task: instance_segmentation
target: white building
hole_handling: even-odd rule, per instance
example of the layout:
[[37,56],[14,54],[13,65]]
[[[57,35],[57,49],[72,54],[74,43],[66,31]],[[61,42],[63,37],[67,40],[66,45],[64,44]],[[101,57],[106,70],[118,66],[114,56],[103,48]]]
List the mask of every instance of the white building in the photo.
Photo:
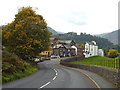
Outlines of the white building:
[[102,49],[98,49],[98,55],[100,56],[104,56],[104,51]]
[[75,49],[75,53],[77,56],[77,47],[73,45],[73,46],[70,47],[73,48]]
[[102,49],[98,49],[98,47],[95,41],[91,41],[93,42],[86,42],[85,47],[84,53],[85,57],[98,56],[104,56],[104,53]]

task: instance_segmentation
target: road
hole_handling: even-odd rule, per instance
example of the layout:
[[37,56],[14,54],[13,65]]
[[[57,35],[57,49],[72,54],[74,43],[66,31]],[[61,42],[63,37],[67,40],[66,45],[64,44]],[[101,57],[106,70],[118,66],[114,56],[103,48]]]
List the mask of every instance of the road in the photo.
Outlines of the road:
[[59,65],[59,60],[50,60],[48,61],[40,62],[38,65],[40,69],[39,71],[34,74],[29,76],[13,82],[5,84],[4,86],[3,84],[3,88],[39,88],[37,89],[46,88],[97,88],[96,84],[86,76],[83,74],[77,71],[67,68],[66,68],[63,66]]

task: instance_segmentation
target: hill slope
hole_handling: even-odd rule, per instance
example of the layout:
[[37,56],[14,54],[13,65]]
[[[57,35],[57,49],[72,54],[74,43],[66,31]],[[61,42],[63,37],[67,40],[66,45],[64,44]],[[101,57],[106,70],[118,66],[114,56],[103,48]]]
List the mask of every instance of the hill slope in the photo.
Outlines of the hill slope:
[[[117,41],[120,40],[120,29],[109,33],[102,34],[98,35],[100,37],[108,39],[110,42],[112,42],[114,45],[117,45],[118,44],[118,42],[120,42],[120,41]],[[119,43],[120,44],[120,43]]]
[[59,33],[50,27],[48,27],[48,31],[52,33],[52,35],[56,35],[59,34]]
[[63,34],[63,32],[57,31],[52,28],[48,26],[48,31],[52,33],[53,37],[54,35]]

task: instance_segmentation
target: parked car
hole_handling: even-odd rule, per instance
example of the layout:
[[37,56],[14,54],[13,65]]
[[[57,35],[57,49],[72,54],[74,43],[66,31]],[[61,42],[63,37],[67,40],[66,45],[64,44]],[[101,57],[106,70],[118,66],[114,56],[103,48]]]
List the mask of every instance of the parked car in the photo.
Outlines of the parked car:
[[47,57],[44,59],[49,60],[50,60],[50,57]]
[[38,60],[41,62],[45,61],[41,58]]
[[37,58],[36,57],[34,61],[36,62],[39,62],[39,59]]
[[59,56],[53,55],[52,54],[51,59],[59,59],[61,57]]
[[33,61],[38,62],[43,62],[43,59],[41,58],[35,58],[35,60]]
[[50,60],[50,56],[44,55],[39,55],[38,57],[42,59],[43,60]]

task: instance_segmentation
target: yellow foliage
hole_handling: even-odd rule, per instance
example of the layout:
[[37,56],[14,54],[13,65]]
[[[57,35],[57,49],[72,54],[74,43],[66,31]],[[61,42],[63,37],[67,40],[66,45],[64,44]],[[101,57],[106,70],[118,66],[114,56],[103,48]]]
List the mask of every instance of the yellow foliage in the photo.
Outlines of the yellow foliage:
[[[36,14],[34,10],[33,11],[31,7],[24,7],[20,9],[19,8],[18,14],[15,15],[15,20],[11,23],[6,26],[8,27],[5,27],[3,34],[3,40],[4,44],[8,46],[8,44],[11,50],[12,51],[16,54],[20,56],[20,57],[24,59],[29,59],[28,54],[32,56],[29,57],[32,57],[36,55],[40,52],[44,50],[48,50],[49,46],[50,43],[48,39],[49,39],[50,35],[47,29],[47,24],[46,22],[41,15]],[[23,55],[20,53],[24,53]]]
[[34,40],[34,44],[40,44],[40,41],[38,40]]
[[6,33],[6,35],[5,33],[3,37],[6,39],[8,39],[8,37],[9,37],[11,33],[9,32]]
[[21,32],[20,35],[22,36],[26,36],[26,32]]
[[109,49],[108,56],[113,58],[116,57],[117,57],[118,53],[118,51],[114,49]]
[[114,49],[110,49],[109,51],[110,53],[114,53],[114,52],[118,53],[118,51]]
[[16,27],[17,28],[21,28],[23,26],[20,24],[16,24],[15,28]]

